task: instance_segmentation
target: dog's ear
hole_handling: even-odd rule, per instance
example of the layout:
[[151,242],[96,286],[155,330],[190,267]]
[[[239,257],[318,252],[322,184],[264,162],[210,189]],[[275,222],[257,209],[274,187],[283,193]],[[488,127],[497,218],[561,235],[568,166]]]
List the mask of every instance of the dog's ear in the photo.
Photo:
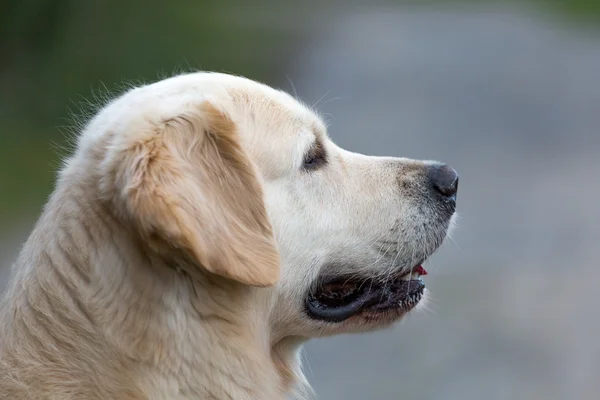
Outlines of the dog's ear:
[[142,239],[156,248],[167,246],[184,252],[192,262],[215,274],[250,285],[263,287],[273,285],[279,278],[279,256],[264,202],[262,187],[254,166],[240,144],[236,124],[208,101],[201,105],[166,120],[148,125],[148,120],[144,121],[145,129],[131,134],[126,142],[112,148],[111,160],[104,160],[113,165],[117,162],[118,168],[112,168],[113,198],[142,235]]

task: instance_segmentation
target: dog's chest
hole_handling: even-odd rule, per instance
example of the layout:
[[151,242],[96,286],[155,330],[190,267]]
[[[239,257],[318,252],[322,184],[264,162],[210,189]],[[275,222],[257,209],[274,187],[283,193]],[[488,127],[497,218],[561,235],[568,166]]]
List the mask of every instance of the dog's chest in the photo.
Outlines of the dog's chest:
[[[217,371],[211,379],[193,378],[187,376],[164,376],[159,374],[149,375],[141,382],[142,390],[149,400],[189,400],[212,399],[261,400],[261,399],[270,400],[281,398],[281,394],[272,389],[278,386],[272,382],[255,382],[255,387],[244,387],[239,385],[234,375],[225,377]],[[230,371],[233,375],[236,372]]]
[[[224,325],[223,318],[200,318],[188,308],[180,304],[157,318],[163,322],[157,326],[151,341],[156,346],[150,346],[149,362],[143,366],[140,374],[139,385],[149,400],[172,400],[223,399],[230,398],[244,400],[276,399],[281,397],[279,391],[278,377],[268,351],[259,347],[256,339],[228,323]],[[237,327],[245,325],[240,322]]]

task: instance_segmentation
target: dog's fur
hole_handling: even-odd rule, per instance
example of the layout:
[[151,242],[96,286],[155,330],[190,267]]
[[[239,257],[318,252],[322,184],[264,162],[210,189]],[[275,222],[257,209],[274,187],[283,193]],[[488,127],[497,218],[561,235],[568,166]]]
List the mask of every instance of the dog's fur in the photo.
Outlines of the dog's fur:
[[[424,195],[422,177],[429,162],[365,156],[340,149],[327,138],[325,125],[315,113],[285,93],[243,78],[213,73],[191,73],[133,89],[106,105],[80,133],[76,151],[66,162],[44,212],[13,267],[13,278],[0,307],[0,399],[125,399],[281,399],[287,396],[308,397],[310,390],[300,370],[299,349],[307,338],[339,333],[379,329],[399,319],[402,315],[385,315],[375,320],[358,316],[337,325],[307,318],[303,306],[306,293],[326,265],[334,265],[329,273],[359,273],[382,276],[426,258],[440,245],[452,220],[439,214],[434,201]],[[317,151],[320,164],[312,171],[302,170],[303,161],[309,151]]]

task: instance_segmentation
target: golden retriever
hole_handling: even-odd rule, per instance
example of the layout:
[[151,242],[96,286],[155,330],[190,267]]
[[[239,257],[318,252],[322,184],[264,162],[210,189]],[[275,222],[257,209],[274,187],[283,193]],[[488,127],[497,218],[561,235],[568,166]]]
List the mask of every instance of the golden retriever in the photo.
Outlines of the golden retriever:
[[241,399],[309,398],[312,394],[300,368],[299,351],[306,339],[333,334],[366,331],[387,327],[422,302],[427,293],[420,276],[426,273],[421,264],[442,244],[455,214],[458,175],[450,166],[436,162],[361,155],[338,148],[327,136],[325,125],[316,113],[285,93],[245,78],[225,74],[201,72],[185,74],[133,89],[106,105],[81,131],[74,154],[62,166],[54,192],[13,267],[13,278],[0,306],[0,399],[122,399],[126,400]]

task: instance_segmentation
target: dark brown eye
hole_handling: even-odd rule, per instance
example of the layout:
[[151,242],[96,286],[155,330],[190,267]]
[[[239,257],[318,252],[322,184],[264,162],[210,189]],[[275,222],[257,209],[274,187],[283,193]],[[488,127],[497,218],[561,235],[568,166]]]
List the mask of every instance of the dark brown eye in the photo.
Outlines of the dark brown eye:
[[306,157],[303,163],[303,168],[306,169],[314,169],[318,167],[319,167],[325,163],[325,159],[318,157]]
[[319,168],[327,163],[326,153],[323,147],[320,142],[316,142],[311,148],[305,156],[303,162],[303,169],[308,170],[314,170]]

